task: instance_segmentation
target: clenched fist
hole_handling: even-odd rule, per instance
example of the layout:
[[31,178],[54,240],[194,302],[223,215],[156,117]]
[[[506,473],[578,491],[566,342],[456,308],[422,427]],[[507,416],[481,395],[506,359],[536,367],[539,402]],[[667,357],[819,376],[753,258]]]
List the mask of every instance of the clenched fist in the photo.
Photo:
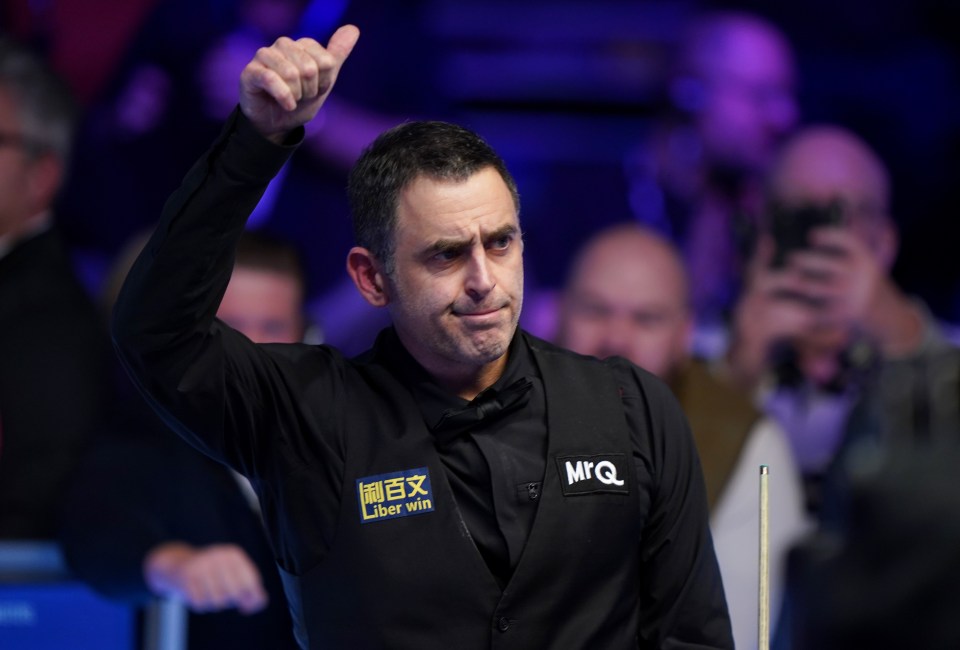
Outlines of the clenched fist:
[[339,28],[331,37],[325,48],[312,38],[301,38],[295,41],[283,36],[269,47],[260,48],[241,73],[240,84],[240,108],[262,135],[280,143],[288,132],[313,120],[332,88],[341,68],[359,38],[359,30],[350,24]]

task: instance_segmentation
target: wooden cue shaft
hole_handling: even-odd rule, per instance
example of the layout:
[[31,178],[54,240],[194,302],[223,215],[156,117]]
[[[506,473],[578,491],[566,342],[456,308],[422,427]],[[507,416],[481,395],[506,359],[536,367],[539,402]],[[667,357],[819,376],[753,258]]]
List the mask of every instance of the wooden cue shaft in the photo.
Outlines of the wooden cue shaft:
[[760,465],[760,472],[759,563],[759,646],[759,650],[769,650],[770,637],[769,586],[769,549],[768,545],[769,527],[769,500],[768,487],[769,469],[767,465]]

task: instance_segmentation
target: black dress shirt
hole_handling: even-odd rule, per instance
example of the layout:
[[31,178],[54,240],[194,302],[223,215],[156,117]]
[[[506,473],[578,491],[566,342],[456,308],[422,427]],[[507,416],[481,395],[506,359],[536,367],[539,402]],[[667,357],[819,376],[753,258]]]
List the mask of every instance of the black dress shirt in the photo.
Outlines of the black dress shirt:
[[[425,424],[434,433],[438,450],[465,524],[485,561],[502,586],[507,582],[519,559],[531,529],[545,469],[547,440],[546,413],[543,385],[528,348],[520,336],[515,336],[508,350],[508,361],[503,375],[490,387],[470,402],[439,387],[403,347],[393,328],[382,333],[376,347],[385,366],[408,385],[424,417]],[[517,401],[506,408],[485,412],[471,424],[446,428],[444,415],[468,408],[523,382],[529,382],[518,389]]]

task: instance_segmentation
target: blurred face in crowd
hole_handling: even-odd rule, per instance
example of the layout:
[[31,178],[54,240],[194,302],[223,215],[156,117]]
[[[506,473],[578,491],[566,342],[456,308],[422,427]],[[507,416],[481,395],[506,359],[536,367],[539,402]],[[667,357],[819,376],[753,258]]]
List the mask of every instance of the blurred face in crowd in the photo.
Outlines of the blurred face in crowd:
[[688,305],[688,289],[681,260],[670,244],[652,234],[631,225],[614,228],[597,236],[579,255],[562,301],[559,340],[561,344],[577,352],[602,358],[614,355],[623,356],[660,377],[667,378],[686,358],[692,327],[691,315]]
[[54,194],[59,177],[59,168],[49,154],[32,154],[22,140],[24,135],[17,105],[11,93],[0,85],[0,236],[10,233],[21,227],[24,221],[48,208]]
[[696,113],[696,125],[703,143],[704,154],[711,163],[738,170],[759,171],[766,168],[782,140],[797,125],[798,111],[795,96],[795,72],[791,49],[784,36],[768,23],[749,16],[732,16],[721,20],[713,27],[704,29],[701,36],[704,42],[697,44],[693,64],[703,85],[702,105]]
[[219,318],[257,343],[277,342],[288,343],[302,341],[304,329],[302,307],[304,298],[302,282],[295,276],[274,271],[242,266],[237,266],[234,270],[217,314]]
[[462,376],[489,366],[505,363],[505,353],[517,327],[523,296],[522,242],[518,216],[513,197],[498,172],[488,166],[461,182],[438,181],[421,175],[400,192],[394,236],[394,268],[390,276],[381,276],[394,324],[404,346],[429,372],[442,377]]
[[[844,223],[866,246],[882,269],[890,270],[895,259],[897,248],[897,236],[889,211],[889,179],[884,165],[869,147],[853,134],[835,127],[810,127],[788,142],[775,163],[769,179],[769,194],[774,201],[792,208],[814,205],[824,206],[834,201],[840,201]],[[853,332],[839,327],[822,327],[807,333],[794,343],[803,357],[811,358],[834,354],[849,344]]]

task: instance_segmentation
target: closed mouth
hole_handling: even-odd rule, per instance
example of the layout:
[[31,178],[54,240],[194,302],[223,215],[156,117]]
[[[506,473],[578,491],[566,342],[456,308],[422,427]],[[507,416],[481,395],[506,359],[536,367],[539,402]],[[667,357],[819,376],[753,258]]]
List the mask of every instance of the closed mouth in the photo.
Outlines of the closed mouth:
[[499,311],[502,308],[495,308],[481,311],[469,312],[454,312],[459,316],[473,317],[486,315],[493,314]]

